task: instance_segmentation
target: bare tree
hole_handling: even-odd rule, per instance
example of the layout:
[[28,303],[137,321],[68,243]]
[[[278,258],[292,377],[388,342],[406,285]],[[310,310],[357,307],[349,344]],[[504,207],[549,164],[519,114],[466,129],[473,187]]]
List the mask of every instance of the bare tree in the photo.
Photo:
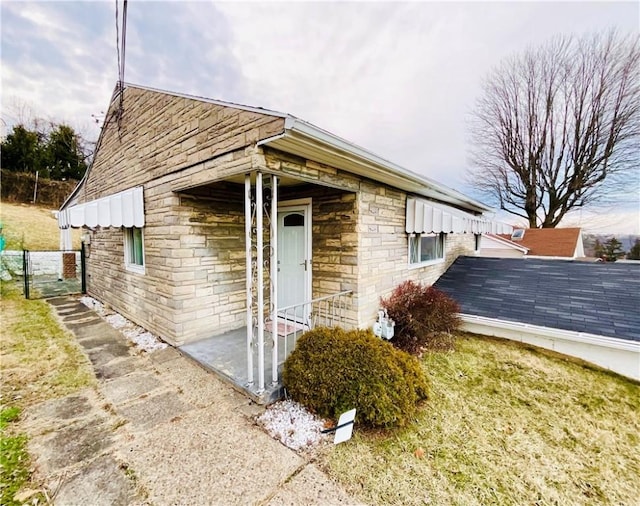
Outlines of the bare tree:
[[606,196],[611,197],[637,176],[640,166],[640,43],[637,35],[622,36],[613,32],[580,38],[568,37],[556,38],[547,44],[505,61],[488,76],[473,116],[470,183],[502,210],[527,219],[530,227],[556,227],[568,211],[592,204]]

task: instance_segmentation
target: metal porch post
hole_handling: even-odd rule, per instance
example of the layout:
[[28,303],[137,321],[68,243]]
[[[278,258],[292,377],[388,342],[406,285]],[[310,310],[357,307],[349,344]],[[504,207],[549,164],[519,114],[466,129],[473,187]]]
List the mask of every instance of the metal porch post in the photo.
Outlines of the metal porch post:
[[254,381],[253,372],[253,351],[252,347],[253,339],[253,307],[252,284],[252,231],[251,188],[251,175],[246,173],[245,178],[245,244],[246,266],[246,321],[247,335],[246,340],[247,362],[247,372],[248,384],[252,385]]
[[264,232],[263,227],[263,175],[259,170],[256,174],[256,223],[257,265],[257,311],[258,365],[258,391],[263,393],[265,384],[264,369],[265,371],[264,356],[264,267],[263,236]]
[[278,298],[278,240],[277,236],[278,222],[278,189],[277,191],[278,180],[277,176],[273,175],[271,177],[272,194],[271,205],[271,216],[270,223],[271,227],[270,234],[270,253],[271,257],[270,265],[271,269],[270,274],[271,302],[272,340],[273,338],[272,357],[272,382],[275,387],[278,382],[278,316],[277,312]]

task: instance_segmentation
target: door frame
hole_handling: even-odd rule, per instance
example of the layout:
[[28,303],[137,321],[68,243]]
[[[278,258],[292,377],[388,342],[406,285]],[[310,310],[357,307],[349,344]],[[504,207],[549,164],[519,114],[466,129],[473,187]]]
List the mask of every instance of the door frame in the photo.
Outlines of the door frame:
[[306,302],[312,298],[312,198],[303,198],[299,199],[289,200],[278,202],[277,213],[277,227],[280,223],[279,218],[280,212],[286,212],[303,211],[305,219],[305,246],[307,265],[305,272],[305,296],[307,299],[300,302],[301,303]]

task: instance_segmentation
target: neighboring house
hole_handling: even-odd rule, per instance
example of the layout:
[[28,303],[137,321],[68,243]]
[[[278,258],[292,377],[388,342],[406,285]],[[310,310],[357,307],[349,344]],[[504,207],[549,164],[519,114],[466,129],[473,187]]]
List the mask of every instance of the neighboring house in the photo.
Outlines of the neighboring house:
[[482,236],[478,256],[487,257],[514,258],[535,258],[576,259],[585,257],[581,229],[579,228],[545,228],[543,229],[514,229],[511,234],[487,234]]
[[[147,329],[261,395],[268,384],[278,385],[278,368],[290,348],[287,338],[292,331],[325,322],[363,328],[372,325],[382,297],[407,278],[432,284],[460,254],[473,254],[482,232],[510,232],[510,227],[501,227],[482,216],[489,208],[458,192],[402,168],[332,134],[288,114],[126,84],[123,91],[114,93],[92,164],[81,183],[61,209],[59,220],[60,228],[85,227],[89,293]],[[229,365],[240,356],[246,357],[240,370]]]
[[531,260],[496,258],[459,257],[435,285],[460,303],[465,330],[526,342],[586,360],[640,381],[640,266],[631,264],[571,262],[535,259]]

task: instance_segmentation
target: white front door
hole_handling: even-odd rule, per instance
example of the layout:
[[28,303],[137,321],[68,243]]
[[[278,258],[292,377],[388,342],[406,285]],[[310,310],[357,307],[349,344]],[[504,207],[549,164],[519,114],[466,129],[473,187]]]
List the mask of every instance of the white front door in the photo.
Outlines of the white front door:
[[[278,308],[283,308],[293,305],[302,303],[310,299],[311,272],[310,239],[310,205],[305,205],[280,208],[278,212]],[[302,316],[302,312],[296,311],[296,316]]]

